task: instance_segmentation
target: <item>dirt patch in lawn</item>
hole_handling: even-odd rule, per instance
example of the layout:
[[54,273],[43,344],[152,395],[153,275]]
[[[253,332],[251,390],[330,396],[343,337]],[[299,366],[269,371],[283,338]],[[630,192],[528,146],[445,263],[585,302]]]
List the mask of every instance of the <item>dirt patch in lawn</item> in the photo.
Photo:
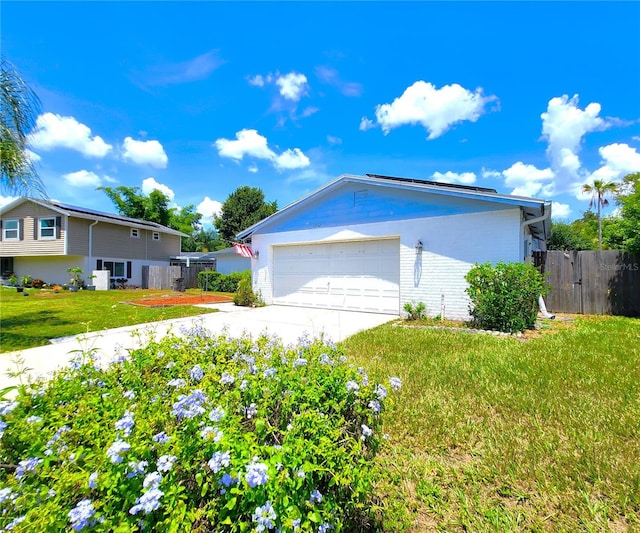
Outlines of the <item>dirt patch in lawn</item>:
[[148,307],[159,307],[181,305],[192,305],[218,303],[232,302],[233,301],[231,297],[216,295],[179,295],[170,294],[155,298],[145,298],[135,301],[123,302],[132,305],[140,305]]

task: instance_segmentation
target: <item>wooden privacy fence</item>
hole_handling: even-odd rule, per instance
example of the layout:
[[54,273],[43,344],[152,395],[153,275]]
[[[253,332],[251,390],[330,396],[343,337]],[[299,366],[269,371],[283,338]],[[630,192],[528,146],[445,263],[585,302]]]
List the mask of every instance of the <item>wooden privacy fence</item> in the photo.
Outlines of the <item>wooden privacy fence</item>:
[[587,314],[607,314],[640,317],[640,255],[633,255],[617,251],[557,251],[537,252],[538,257],[534,258],[535,262],[541,266],[551,290],[545,298],[546,307],[551,312]]
[[188,267],[179,265],[169,266],[142,266],[142,287],[148,289],[175,289],[177,286],[176,280],[181,279],[178,285],[184,288],[198,288],[198,272],[205,270],[211,270],[211,265],[200,265],[196,264]]

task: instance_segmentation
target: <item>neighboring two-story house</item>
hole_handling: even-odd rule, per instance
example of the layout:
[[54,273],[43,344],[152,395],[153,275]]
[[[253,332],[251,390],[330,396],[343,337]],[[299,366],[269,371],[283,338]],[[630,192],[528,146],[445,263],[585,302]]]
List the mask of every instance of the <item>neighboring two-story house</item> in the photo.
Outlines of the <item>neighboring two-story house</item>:
[[47,283],[63,284],[69,282],[68,267],[80,267],[84,272],[84,279],[94,270],[109,270],[112,280],[118,279],[129,285],[142,286],[142,266],[168,266],[170,257],[180,255],[182,233],[156,223],[67,205],[56,202],[23,197],[16,200],[0,209],[0,274],[6,279],[12,272],[19,278],[27,276],[41,279]]

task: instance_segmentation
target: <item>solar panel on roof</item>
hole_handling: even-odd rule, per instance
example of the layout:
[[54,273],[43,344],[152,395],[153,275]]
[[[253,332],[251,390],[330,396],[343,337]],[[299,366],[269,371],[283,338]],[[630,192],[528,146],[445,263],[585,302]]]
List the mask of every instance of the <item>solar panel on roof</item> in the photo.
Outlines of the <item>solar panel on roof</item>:
[[480,192],[492,193],[497,194],[497,190],[490,188],[457,184],[446,183],[427,180],[415,178],[399,177],[374,174],[367,173],[366,176],[369,177],[389,180],[393,181],[406,182],[420,184],[424,184],[442,187],[466,190]]

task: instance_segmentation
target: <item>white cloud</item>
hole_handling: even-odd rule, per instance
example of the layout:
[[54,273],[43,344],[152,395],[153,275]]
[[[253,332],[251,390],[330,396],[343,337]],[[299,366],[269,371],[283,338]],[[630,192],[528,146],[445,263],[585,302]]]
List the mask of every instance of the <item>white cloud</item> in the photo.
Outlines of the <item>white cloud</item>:
[[257,165],[250,165],[247,170],[252,173],[257,173],[259,171],[259,167],[258,169]]
[[45,113],[37,118],[35,130],[30,135],[30,143],[35,149],[50,150],[61,147],[75,150],[87,156],[94,157],[103,157],[113,148],[98,136],[92,136],[90,128],[79,122],[73,117],[65,117],[51,113]]
[[342,144],[342,140],[340,137],[329,135],[327,135],[327,140],[329,144],[333,145],[337,145]]
[[481,170],[481,176],[486,179],[487,178],[500,178],[502,177],[502,173],[498,171],[487,169],[483,167]]
[[226,62],[218,57],[218,50],[212,50],[194,58],[181,62],[164,64],[150,67],[145,73],[137,75],[141,80],[142,86],[163,86],[186,83],[201,80],[208,78],[211,73]]
[[26,157],[33,163],[39,162],[41,160],[41,156],[34,152],[26,148],[25,153]]
[[324,83],[335,86],[344,96],[356,97],[362,94],[363,89],[361,84],[354,82],[347,82],[342,80],[336,70],[325,66],[319,66],[315,68],[316,76]]
[[102,181],[96,173],[89,170],[79,170],[76,172],[71,172],[62,176],[65,182],[73,187],[100,187]]
[[16,197],[8,196],[7,197],[0,195],[0,208],[18,199],[20,197]]
[[276,155],[273,151],[268,148],[266,137],[260,135],[257,130],[249,129],[243,129],[236,133],[236,140],[230,140],[222,138],[215,141],[215,146],[218,150],[220,156],[234,159],[241,160],[245,155],[263,159],[273,159]]
[[591,177],[591,183],[595,179],[607,181],[613,181],[618,180],[631,173],[640,172],[640,154],[637,149],[623,143],[616,143],[599,148],[599,152],[602,158],[602,166],[594,172]]
[[287,74],[278,76],[274,82],[280,87],[280,94],[285,98],[297,102],[305,95],[308,87],[306,75],[294,72],[291,72]]
[[210,224],[214,217],[221,214],[222,207],[222,203],[205,196],[205,198],[198,204],[196,208],[197,212],[201,214],[207,223],[208,221]]
[[74,187],[98,187],[101,185],[102,181],[100,177],[92,171],[82,170],[65,174],[64,173],[63,178],[66,183]]
[[550,161],[551,167],[559,179],[560,183],[570,187],[579,177],[581,163],[578,155],[583,137],[589,132],[604,130],[610,126],[611,122],[598,116],[601,110],[600,103],[591,103],[583,110],[578,107],[578,94],[570,98],[566,95],[552,98],[548,103],[547,111],[541,114],[542,122],[542,138],[548,142],[547,154]]
[[533,165],[518,162],[502,172],[505,179],[505,185],[513,188],[510,194],[521,196],[531,197],[540,193],[546,196],[552,194],[554,173],[550,168],[543,169],[539,169]]
[[359,126],[359,130],[362,131],[366,131],[375,127],[375,125],[373,121],[368,118],[363,116],[361,119]]
[[253,77],[249,78],[248,79],[248,83],[253,86],[262,87],[265,85],[266,81],[264,77],[259,74]]
[[456,173],[448,171],[445,173],[435,172],[431,177],[440,182],[447,183],[473,184],[476,180],[476,174],[471,172]]
[[569,205],[564,203],[556,202],[552,202],[552,219],[567,219],[572,211]]
[[[410,125],[421,124],[429,133],[428,139],[432,140],[440,136],[448,130],[455,124],[465,121],[475,122],[485,111],[485,104],[498,99],[494,96],[485,97],[481,89],[472,92],[457,84],[447,85],[437,89],[433,84],[422,81],[417,81],[406,89],[402,95],[389,104],[383,104],[376,106],[376,120],[386,135],[391,129],[404,125]],[[360,129],[368,129],[370,120],[362,119]]]
[[215,141],[214,145],[218,150],[220,156],[230,158],[238,161],[243,159],[244,155],[252,157],[269,160],[278,170],[302,168],[309,165],[310,162],[308,158],[299,148],[287,149],[279,155],[268,147],[267,139],[255,130],[249,129],[243,129],[236,133],[236,140],[231,140],[222,138]]
[[174,200],[175,194],[173,190],[167,186],[158,182],[152,177],[148,177],[142,181],[142,192],[148,196],[154,189],[158,190],[168,197],[170,200]]
[[286,150],[281,154],[275,158],[274,163],[277,169],[292,169],[303,168],[310,165],[310,162],[307,156],[298,148],[294,148],[293,150],[289,149]]
[[157,140],[141,141],[137,141],[127,136],[124,140],[124,147],[123,158],[134,163],[143,165],[147,164],[156,168],[166,168],[168,162],[168,158],[161,143]]

